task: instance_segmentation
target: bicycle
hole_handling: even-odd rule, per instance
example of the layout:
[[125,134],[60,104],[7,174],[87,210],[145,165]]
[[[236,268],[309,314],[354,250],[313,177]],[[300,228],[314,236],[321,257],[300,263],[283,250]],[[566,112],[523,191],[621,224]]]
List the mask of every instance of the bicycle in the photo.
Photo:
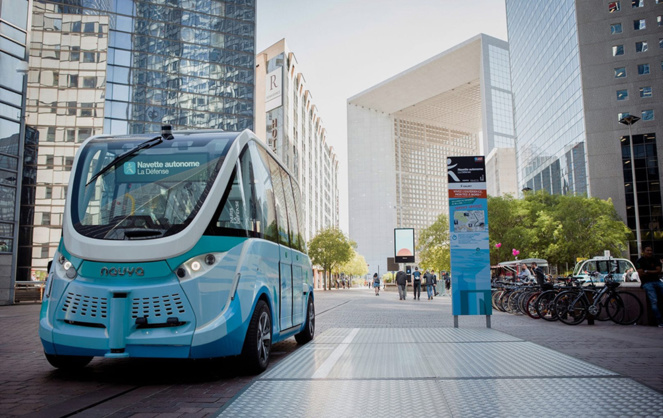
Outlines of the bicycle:
[[[560,321],[569,325],[577,325],[584,321],[590,313],[598,320],[605,320],[609,319],[620,325],[630,325],[636,323],[641,317],[643,310],[642,304],[636,296],[628,292],[615,290],[621,285],[613,279],[614,270],[605,277],[605,284],[601,289],[597,290],[592,278],[594,274],[589,274],[590,286],[580,289],[563,291],[556,296],[553,302],[554,308]],[[593,296],[591,301],[588,294]]]

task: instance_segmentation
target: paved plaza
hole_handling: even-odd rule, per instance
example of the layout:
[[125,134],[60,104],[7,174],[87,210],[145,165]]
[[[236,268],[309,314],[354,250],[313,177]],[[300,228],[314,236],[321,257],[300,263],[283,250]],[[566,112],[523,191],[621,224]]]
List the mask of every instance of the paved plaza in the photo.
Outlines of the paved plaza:
[[217,361],[179,361],[127,359],[96,359],[83,371],[69,374],[52,368],[44,359],[37,333],[38,304],[0,307],[0,416],[156,417],[221,416],[456,416],[551,416],[562,415],[663,416],[663,329],[644,326],[619,326],[611,323],[571,326],[502,313],[492,315],[492,328],[487,330],[485,317],[459,317],[459,328],[454,330],[449,297],[399,301],[395,292],[381,292],[379,297],[367,288],[316,292],[317,334],[315,341],[299,348],[292,339],[273,346],[273,360],[268,370],[258,377],[245,375],[236,359]]

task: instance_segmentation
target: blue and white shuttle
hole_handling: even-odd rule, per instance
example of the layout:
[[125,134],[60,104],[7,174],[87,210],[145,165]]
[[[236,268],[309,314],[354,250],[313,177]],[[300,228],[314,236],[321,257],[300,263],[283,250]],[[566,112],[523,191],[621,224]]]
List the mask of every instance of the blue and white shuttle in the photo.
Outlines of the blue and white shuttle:
[[166,125],[160,135],[97,136],[84,141],[76,156],[67,194],[62,237],[48,275],[40,318],[39,334],[49,363],[58,368],[84,367],[93,357],[122,358],[206,358],[241,356],[249,370],[259,373],[268,366],[272,344],[292,336],[301,344],[314,338],[315,320],[312,268],[305,246],[299,184],[268,148],[251,132],[190,131],[172,132]]

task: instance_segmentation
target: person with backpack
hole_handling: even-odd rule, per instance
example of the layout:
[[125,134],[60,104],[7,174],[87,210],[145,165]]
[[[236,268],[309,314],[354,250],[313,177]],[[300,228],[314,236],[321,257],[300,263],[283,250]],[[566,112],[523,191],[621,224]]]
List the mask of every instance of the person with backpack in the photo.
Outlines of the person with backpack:
[[449,273],[445,271],[442,276],[444,281],[445,293],[444,295],[450,295],[450,283],[451,285]]
[[375,291],[375,295],[378,296],[379,296],[380,284],[380,279],[377,273],[375,273],[373,277],[373,286]]
[[419,272],[418,267],[415,267],[415,270],[413,274],[413,290],[414,300],[420,300],[421,286],[421,280],[422,276],[420,270]]
[[407,284],[407,274],[400,270],[396,273],[396,278],[395,278],[398,289],[399,296],[399,300],[405,300],[406,298]]
[[424,277],[426,284],[426,288],[428,297],[428,301],[433,299],[433,288],[435,281],[435,276],[427,270],[425,271]]

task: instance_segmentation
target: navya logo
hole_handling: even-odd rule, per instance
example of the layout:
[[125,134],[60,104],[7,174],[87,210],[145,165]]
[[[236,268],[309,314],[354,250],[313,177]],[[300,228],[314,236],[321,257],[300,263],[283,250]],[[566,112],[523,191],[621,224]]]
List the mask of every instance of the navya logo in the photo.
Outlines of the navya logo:
[[119,276],[144,276],[144,269],[140,267],[132,268],[134,267],[122,267],[118,268],[112,267],[111,268],[103,267],[101,270],[101,276],[110,276],[114,277]]
[[131,161],[125,163],[123,169],[124,167],[124,174],[127,175],[132,175],[136,174],[136,163]]

